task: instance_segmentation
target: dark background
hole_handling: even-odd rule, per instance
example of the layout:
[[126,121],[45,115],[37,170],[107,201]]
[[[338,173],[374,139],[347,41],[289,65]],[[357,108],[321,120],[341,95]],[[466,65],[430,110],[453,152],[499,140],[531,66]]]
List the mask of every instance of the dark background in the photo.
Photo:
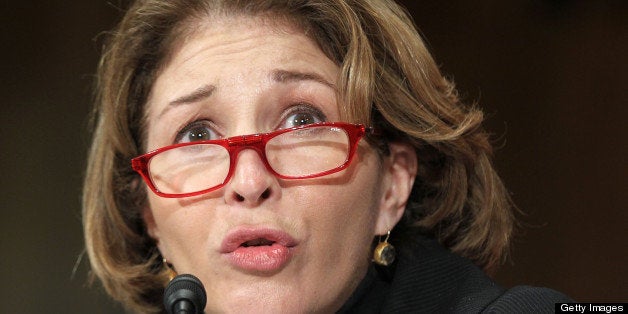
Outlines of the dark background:
[[[523,228],[515,242],[511,260],[497,273],[496,278],[503,285],[525,284],[551,287],[564,292],[579,301],[598,302],[628,301],[628,213],[626,203],[628,184],[626,122],[628,99],[628,1],[517,1],[405,1],[443,72],[455,81],[467,102],[478,101],[487,113],[487,127],[493,134],[497,148],[495,162],[522,213]],[[0,255],[0,313],[102,313],[121,312],[120,308],[105,297],[98,284],[87,289],[87,260],[78,260],[83,250],[80,216],[80,192],[89,137],[87,117],[91,106],[93,77],[100,49],[99,33],[113,27],[122,13],[106,0],[77,1],[5,1],[1,7],[2,23],[0,129]]]

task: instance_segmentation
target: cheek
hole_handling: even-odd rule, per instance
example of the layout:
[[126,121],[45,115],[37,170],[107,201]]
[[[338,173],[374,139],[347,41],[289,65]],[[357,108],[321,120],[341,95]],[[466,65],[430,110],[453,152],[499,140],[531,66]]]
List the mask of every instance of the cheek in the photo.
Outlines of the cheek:
[[357,253],[369,249],[375,232],[375,225],[379,211],[379,200],[381,191],[378,172],[371,168],[361,168],[348,184],[338,185],[323,185],[315,194],[304,190],[301,195],[318,195],[309,201],[312,205],[311,219],[315,222],[312,230],[320,232],[317,239],[331,247],[341,246],[347,252]]
[[[211,216],[214,211],[208,210],[202,210],[210,205],[205,202],[203,208],[182,204],[182,199],[172,199],[150,196],[149,203],[153,214],[154,222],[154,230],[153,235],[156,241],[161,254],[178,267],[183,266],[182,261],[192,261],[187,254],[191,252],[198,252],[207,246],[208,233],[212,227],[212,221],[217,221]],[[195,256],[196,259],[201,256]]]
[[[375,219],[377,209],[375,205],[377,197],[378,191],[370,186],[364,186],[361,188],[356,187],[347,189],[339,188],[332,188],[323,193],[324,197],[322,197],[316,202],[319,215],[322,215],[325,220],[329,220],[338,224],[363,224]],[[363,229],[363,233],[368,231]]]
[[312,205],[305,207],[295,206],[295,210],[303,210],[300,220],[304,225],[305,229],[309,231],[308,242],[304,249],[303,258],[299,260],[302,269],[298,273],[303,275],[302,281],[310,282],[313,290],[323,299],[329,298],[333,299],[340,295],[348,297],[363,277],[371,259],[371,246],[374,235],[380,191],[377,172],[362,168],[349,182],[337,185],[333,184],[316,186],[306,191],[306,187],[299,193],[302,198],[307,198],[306,204]]

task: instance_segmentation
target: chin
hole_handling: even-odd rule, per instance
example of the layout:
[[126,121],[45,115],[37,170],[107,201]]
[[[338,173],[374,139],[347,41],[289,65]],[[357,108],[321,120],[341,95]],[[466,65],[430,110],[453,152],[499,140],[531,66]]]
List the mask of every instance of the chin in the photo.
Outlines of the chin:
[[[223,294],[219,300],[208,300],[208,304],[205,310],[206,313],[236,313],[240,314],[249,313],[332,313],[338,310],[341,304],[337,304],[333,301],[329,302],[325,301],[326,297],[320,293],[304,291],[299,287],[288,284],[269,283],[258,278],[254,284],[244,285],[246,288],[238,290],[231,290],[227,295]],[[325,294],[331,291],[324,291]]]
[[306,301],[293,296],[287,297],[280,297],[276,295],[262,294],[254,294],[247,297],[237,297],[224,299],[218,304],[208,304],[205,310],[205,313],[237,313],[241,314],[248,313],[304,313],[319,312],[299,301]]

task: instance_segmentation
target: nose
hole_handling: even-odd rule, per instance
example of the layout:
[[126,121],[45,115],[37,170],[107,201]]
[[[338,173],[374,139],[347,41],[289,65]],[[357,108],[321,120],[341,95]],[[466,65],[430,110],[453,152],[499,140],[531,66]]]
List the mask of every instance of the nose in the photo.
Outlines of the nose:
[[273,197],[277,196],[280,190],[279,185],[275,176],[269,172],[261,158],[260,153],[253,149],[245,149],[240,151],[236,159],[236,163],[233,175],[227,184],[224,195],[226,203],[232,205],[239,204],[249,208],[258,206],[265,201]]

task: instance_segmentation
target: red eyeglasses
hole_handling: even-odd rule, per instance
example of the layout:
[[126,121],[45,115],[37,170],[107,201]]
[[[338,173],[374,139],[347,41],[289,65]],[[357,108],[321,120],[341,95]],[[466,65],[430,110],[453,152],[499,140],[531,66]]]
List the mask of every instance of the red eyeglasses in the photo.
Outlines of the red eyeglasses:
[[230,179],[234,172],[238,153],[245,149],[252,149],[256,151],[268,170],[277,177],[283,179],[306,179],[324,176],[338,172],[348,167],[355,154],[359,140],[372,129],[362,125],[339,122],[332,123],[319,123],[279,130],[268,133],[237,136],[224,139],[182,143],[164,147],[132,159],[132,168],[141,175],[146,183],[155,194],[162,197],[177,198],[195,196],[222,188]]

